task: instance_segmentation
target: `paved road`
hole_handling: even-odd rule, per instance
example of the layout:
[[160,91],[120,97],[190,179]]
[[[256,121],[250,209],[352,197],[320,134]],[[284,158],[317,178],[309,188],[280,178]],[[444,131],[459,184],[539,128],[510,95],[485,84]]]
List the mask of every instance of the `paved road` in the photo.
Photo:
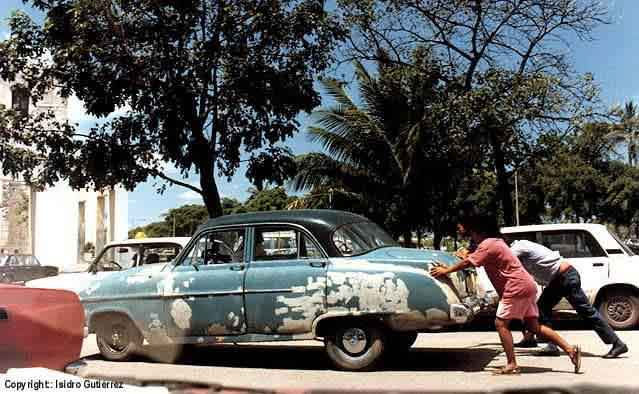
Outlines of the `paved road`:
[[560,331],[572,343],[580,343],[584,350],[583,373],[576,375],[572,373],[572,365],[567,357],[543,357],[536,355],[536,350],[518,350],[518,361],[523,370],[521,376],[492,376],[490,369],[506,364],[496,333],[491,331],[421,334],[412,350],[401,358],[387,361],[379,371],[358,373],[334,371],[323,352],[322,343],[311,341],[289,343],[190,348],[175,364],[161,364],[142,359],[131,362],[106,362],[99,356],[93,335],[86,339],[83,351],[85,365],[79,371],[79,375],[86,377],[131,378],[136,376],[148,379],[193,379],[233,386],[257,388],[303,388],[345,390],[481,390],[511,387],[521,388],[554,385],[599,384],[631,386],[639,388],[639,331],[619,333],[632,349],[625,357],[613,360],[605,360],[598,357],[609,349],[602,344],[592,331]]

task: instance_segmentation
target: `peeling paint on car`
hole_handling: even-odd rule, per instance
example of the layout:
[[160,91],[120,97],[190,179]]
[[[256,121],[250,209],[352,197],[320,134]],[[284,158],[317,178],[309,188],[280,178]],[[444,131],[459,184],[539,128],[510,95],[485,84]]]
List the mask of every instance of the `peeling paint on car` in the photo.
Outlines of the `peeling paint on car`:
[[192,315],[191,309],[187,302],[181,299],[177,299],[172,302],[171,307],[170,314],[176,324],[179,328],[184,330],[190,328],[190,323]]

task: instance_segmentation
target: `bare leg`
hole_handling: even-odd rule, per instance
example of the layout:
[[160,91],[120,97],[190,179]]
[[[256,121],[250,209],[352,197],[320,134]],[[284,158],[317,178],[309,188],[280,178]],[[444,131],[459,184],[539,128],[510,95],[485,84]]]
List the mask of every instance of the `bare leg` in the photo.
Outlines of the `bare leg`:
[[539,324],[537,318],[528,318],[524,320],[527,328],[534,333],[543,336],[564,350],[569,356],[575,368],[575,373],[579,372],[581,364],[581,355],[579,347],[570,345],[556,332],[552,329],[550,327]]
[[525,318],[525,324],[527,329],[534,333],[542,336],[558,346],[566,352],[566,353],[571,354],[574,352],[574,347],[566,342],[558,333],[549,327],[544,325],[540,325],[537,318]]
[[514,351],[512,334],[508,325],[510,320],[504,320],[496,317],[495,324],[498,333],[507,358],[507,364],[505,368],[507,370],[513,370],[517,368],[517,365]]

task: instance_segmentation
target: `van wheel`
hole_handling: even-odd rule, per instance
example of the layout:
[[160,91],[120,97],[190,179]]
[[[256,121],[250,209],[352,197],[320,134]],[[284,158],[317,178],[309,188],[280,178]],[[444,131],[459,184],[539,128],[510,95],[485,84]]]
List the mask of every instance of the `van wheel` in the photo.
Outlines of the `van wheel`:
[[630,329],[636,326],[639,321],[639,297],[635,294],[627,290],[620,289],[610,291],[605,294],[599,306],[599,310],[601,314],[611,327],[617,330],[621,330]]
[[132,322],[126,317],[119,315],[110,315],[102,317],[97,323],[96,332],[97,345],[102,355],[107,359],[113,361],[127,361],[141,350],[143,340],[142,336]]
[[325,337],[325,348],[329,357],[336,367],[343,370],[356,371],[360,371],[373,369],[380,359],[385,347],[385,338],[381,329],[369,323],[352,321],[354,322],[342,325],[337,328],[334,333]]
[[417,340],[418,334],[417,332],[392,332],[388,334],[388,339],[387,352],[397,354],[405,352],[409,350]]

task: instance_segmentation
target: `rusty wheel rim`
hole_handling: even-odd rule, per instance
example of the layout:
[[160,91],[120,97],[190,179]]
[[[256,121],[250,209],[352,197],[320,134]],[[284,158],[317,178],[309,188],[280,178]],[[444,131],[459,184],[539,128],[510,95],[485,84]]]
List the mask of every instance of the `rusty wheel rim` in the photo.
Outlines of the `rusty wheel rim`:
[[610,318],[615,322],[622,323],[628,320],[632,316],[633,310],[632,304],[627,297],[620,296],[616,296],[611,298],[607,306],[607,311]]

